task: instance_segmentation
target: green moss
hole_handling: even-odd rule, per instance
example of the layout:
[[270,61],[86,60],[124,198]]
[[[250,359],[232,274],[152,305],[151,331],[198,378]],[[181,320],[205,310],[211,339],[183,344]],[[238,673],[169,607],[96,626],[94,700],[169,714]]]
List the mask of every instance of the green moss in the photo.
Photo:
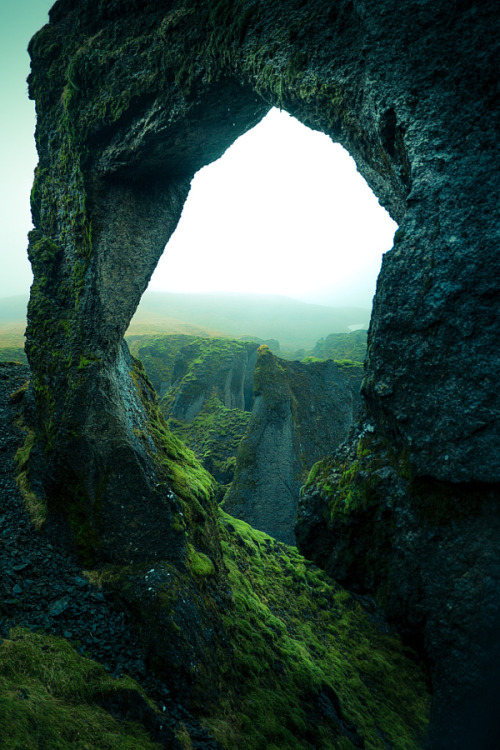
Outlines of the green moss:
[[[398,640],[379,633],[355,600],[317,568],[300,556],[295,548],[287,547],[244,523],[222,513],[221,532],[224,556],[234,600],[234,610],[226,613],[225,620],[231,634],[240,696],[228,696],[228,704],[205,721],[224,748],[244,747],[249,749],[277,747],[281,750],[312,748],[352,748],[350,737],[362,737],[366,747],[384,749],[387,745],[397,748],[419,748],[427,725],[429,704],[423,672]],[[322,700],[330,700],[335,710],[329,715],[317,710]]]
[[337,333],[331,334],[324,338],[319,339],[315,345],[312,354],[316,357],[320,357],[326,359],[333,359],[339,367],[345,368],[361,366],[365,358],[366,352],[367,330],[358,330],[348,333]]
[[305,364],[309,364],[317,362],[321,362],[325,360],[324,359],[309,355],[301,359],[301,362]]
[[211,559],[206,555],[196,550],[192,545],[188,544],[187,548],[186,565],[196,577],[203,577],[215,575],[215,568]]
[[148,430],[156,448],[155,458],[159,474],[172,485],[173,491],[204,516],[203,505],[211,499],[214,485],[214,481],[210,474],[203,469],[192,452],[176,437],[169,430],[165,420],[159,409],[155,393],[145,375],[144,367],[139,360],[135,360],[131,374],[148,416]]
[[100,358],[92,355],[88,355],[81,354],[79,359],[78,366],[78,370],[82,370],[90,366],[100,362],[101,360]]
[[146,376],[142,362],[135,360],[131,375],[146,413],[147,419],[144,426],[145,431],[141,437],[144,449],[149,453],[154,462],[159,485],[164,484],[173,491],[180,501],[182,509],[182,518],[178,512],[173,520],[174,529],[178,534],[185,530],[190,543],[201,553],[206,554],[215,560],[220,554],[215,526],[216,518],[215,481],[199,462],[192,451],[183,444],[169,429],[159,408],[156,395]]
[[82,657],[63,639],[44,635],[37,635],[21,629],[15,629],[0,644],[0,725],[2,729],[2,749],[7,750],[34,750],[41,747],[53,750],[66,750],[70,747],[80,750],[152,750],[161,746],[151,740],[141,725],[127,721],[118,721],[100,706],[113,696],[128,696],[129,703],[138,698],[145,701],[144,692],[131,678],[113,680],[101,665]]
[[[129,337],[131,352],[140,358],[149,377],[156,390],[161,392],[166,384],[171,384],[160,404],[160,408],[172,433],[181,439],[194,453],[196,457],[221,485],[228,485],[233,479],[238,446],[251,418],[251,412],[225,406],[227,377],[236,361],[242,362],[256,348],[254,344],[214,337],[207,338],[184,335],[163,335]],[[184,418],[183,410],[187,411],[193,403],[201,399],[202,403],[193,419]]]
[[255,396],[263,396],[266,402],[272,409],[282,402],[292,397],[288,381],[288,371],[286,363],[271,352],[270,348],[266,345],[261,345],[258,350],[254,379],[254,392]]
[[188,730],[185,725],[181,722],[178,727],[176,731],[176,738],[180,743],[183,750],[195,750]]
[[311,468],[308,475],[305,483],[301,489],[302,494],[312,486],[316,484],[320,478],[320,477],[328,474],[330,467],[330,462],[327,460],[322,460],[315,463]]
[[302,495],[313,487],[321,492],[325,498],[325,519],[327,523],[335,522],[348,523],[352,514],[365,511],[378,503],[378,488],[380,481],[377,471],[384,465],[384,460],[380,454],[379,446],[368,436],[359,441],[356,450],[356,458],[339,459],[334,456],[319,462],[312,467],[306,482],[301,491]]

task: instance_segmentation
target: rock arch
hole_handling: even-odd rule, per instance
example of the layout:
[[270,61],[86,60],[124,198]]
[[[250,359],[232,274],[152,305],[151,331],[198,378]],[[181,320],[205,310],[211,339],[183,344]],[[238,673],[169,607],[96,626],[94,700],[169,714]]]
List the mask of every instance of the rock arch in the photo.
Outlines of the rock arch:
[[393,250],[385,257],[374,303],[364,393],[370,416],[396,451],[406,451],[415,473],[453,481],[499,481],[500,469],[496,348],[499,266],[495,236],[494,168],[495,3],[411,1],[368,4],[364,0],[268,2],[243,0],[116,2],[112,0],[58,0],[50,14],[50,22],[31,40],[30,96],[36,100],[38,163],[32,194],[33,229],[28,247],[34,273],[26,338],[36,400],[40,451],[45,452],[43,484],[48,495],[79,507],[99,533],[110,559],[175,555],[179,545],[175,534],[154,534],[158,517],[174,519],[176,510],[153,459],[154,447],[140,438],[147,416],[122,338],[167,240],[175,228],[194,172],[214,159],[273,106],[279,106],[310,127],[324,131],[347,148],[373,190],[400,225]]

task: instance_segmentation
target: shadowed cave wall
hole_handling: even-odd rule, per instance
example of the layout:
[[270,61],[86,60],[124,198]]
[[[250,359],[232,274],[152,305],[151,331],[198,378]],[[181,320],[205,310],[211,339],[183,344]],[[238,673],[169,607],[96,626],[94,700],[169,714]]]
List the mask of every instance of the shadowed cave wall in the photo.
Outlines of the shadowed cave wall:
[[[59,0],[50,12],[50,23],[31,40],[30,96],[36,101],[38,162],[32,194],[33,229],[28,247],[35,277],[28,312],[27,348],[37,409],[38,488],[51,505],[87,523],[101,558],[119,562],[157,557],[182,559],[186,541],[172,530],[179,508],[170,473],[161,469],[138,376],[122,338],[165,245],[176,226],[195,171],[220,156],[238,136],[256,124],[273,105],[283,108],[309,127],[323,131],[348,148],[363,176],[399,225],[393,249],[384,257],[373,309],[363,391],[370,422],[394,454],[403,458],[414,476],[456,483],[484,483],[490,497],[500,477],[498,374],[498,250],[495,155],[497,9],[494,2],[405,0],[370,3],[360,0],[267,3],[262,0],[112,2]],[[201,534],[201,546],[217,545]]]

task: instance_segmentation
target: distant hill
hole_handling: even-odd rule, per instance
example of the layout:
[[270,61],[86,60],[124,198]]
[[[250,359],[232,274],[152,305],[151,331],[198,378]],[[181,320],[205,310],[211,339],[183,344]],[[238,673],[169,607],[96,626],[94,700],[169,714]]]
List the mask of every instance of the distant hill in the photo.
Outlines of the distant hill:
[[356,330],[347,334],[339,333],[331,333],[325,338],[319,339],[313,348],[312,355],[319,358],[328,358],[336,360],[348,359],[360,362],[364,361],[366,355],[367,339],[367,330]]
[[319,338],[327,336],[333,332],[344,333],[354,326],[368,327],[370,313],[369,309],[341,307],[337,308],[305,303],[287,297],[249,294],[176,294],[156,292],[146,292],[129,328],[128,335],[154,332],[228,336],[235,338],[255,336],[265,339],[277,339],[283,349],[313,348]]
[[26,326],[26,316],[28,300],[28,295],[19,295],[10,297],[0,298],[0,347],[19,348],[24,348],[24,334]]
[[[346,333],[354,326],[368,327],[370,313],[368,309],[349,307],[336,308],[302,302],[287,297],[249,294],[179,294],[156,292],[146,292],[127,332],[129,336],[155,333],[184,334],[199,336],[219,336],[235,338],[249,338],[274,339],[278,341],[282,350],[312,350],[318,340],[334,333]],[[14,297],[0,298],[0,347],[23,347],[28,295],[19,295]]]

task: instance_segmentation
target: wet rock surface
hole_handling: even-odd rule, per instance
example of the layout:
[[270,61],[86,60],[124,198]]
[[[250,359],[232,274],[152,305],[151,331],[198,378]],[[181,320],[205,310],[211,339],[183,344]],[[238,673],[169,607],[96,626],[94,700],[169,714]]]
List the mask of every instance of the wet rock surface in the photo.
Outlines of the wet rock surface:
[[60,636],[71,642],[79,653],[100,662],[113,676],[130,675],[142,685],[163,710],[164,718],[152,712],[148,705],[138,705],[139,696],[134,697],[135,707],[124,697],[122,703],[115,697],[116,705],[105,707],[116,716],[142,722],[156,740],[168,747],[181,748],[174,735],[175,728],[181,720],[189,729],[195,748],[214,748],[219,747],[182,707],[173,700],[168,686],[156,678],[148,665],[148,653],[140,641],[130,614],[116,603],[111,596],[89,582],[78,560],[68,545],[61,544],[60,528],[40,532],[33,529],[15,480],[13,456],[24,440],[23,431],[13,424],[20,407],[19,403],[10,403],[10,396],[27,381],[30,375],[28,367],[0,363],[0,637],[7,637],[10,628],[18,625],[34,631]]

